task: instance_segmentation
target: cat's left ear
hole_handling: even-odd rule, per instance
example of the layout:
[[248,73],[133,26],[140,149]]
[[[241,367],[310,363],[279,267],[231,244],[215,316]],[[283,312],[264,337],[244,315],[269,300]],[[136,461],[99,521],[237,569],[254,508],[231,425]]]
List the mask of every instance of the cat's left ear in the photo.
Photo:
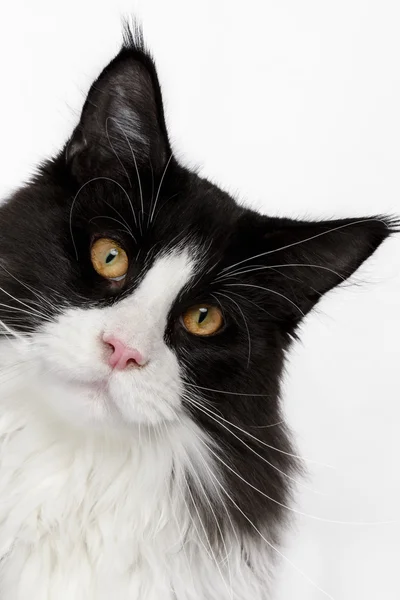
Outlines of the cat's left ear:
[[[251,249],[251,255],[237,262],[235,279],[225,280],[228,284],[236,286],[238,293],[258,292],[257,304],[261,302],[270,313],[286,323],[289,329],[296,326],[324,294],[351,276],[391,233],[399,230],[399,221],[390,218],[380,217],[313,222],[258,217],[251,227],[247,227],[248,240],[245,245]],[[233,269],[226,269],[226,275],[233,274]]]
[[136,168],[151,168],[155,174],[162,170],[171,152],[165,122],[160,88],[154,63],[145,49],[140,31],[136,31],[134,35],[127,28],[124,38],[124,44],[120,52],[103,71],[91,87],[84,105],[79,123],[65,149],[66,159],[76,180],[83,182],[97,176],[106,176],[118,179],[134,172]]

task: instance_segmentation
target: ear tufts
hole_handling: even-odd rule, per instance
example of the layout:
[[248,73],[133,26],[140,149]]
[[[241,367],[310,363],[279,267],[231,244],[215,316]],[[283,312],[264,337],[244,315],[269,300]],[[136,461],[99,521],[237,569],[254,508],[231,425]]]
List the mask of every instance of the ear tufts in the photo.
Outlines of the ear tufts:
[[388,231],[388,235],[397,234],[395,233],[400,233],[400,217],[393,215],[389,216],[383,216],[375,217],[385,223]]
[[130,177],[130,173],[138,168],[152,169],[154,173],[161,172],[171,152],[165,122],[161,92],[153,59],[145,47],[142,30],[136,22],[130,23],[126,21],[123,30],[123,43],[120,51],[106,67],[92,85],[83,108],[80,120],[65,150],[65,156],[73,174],[78,181],[84,181],[99,175],[119,178]]
[[123,18],[123,26],[122,37],[123,39],[122,50],[134,50],[142,52],[145,54],[149,54],[148,50],[145,46],[143,33],[143,29],[141,25],[137,19],[127,18]]

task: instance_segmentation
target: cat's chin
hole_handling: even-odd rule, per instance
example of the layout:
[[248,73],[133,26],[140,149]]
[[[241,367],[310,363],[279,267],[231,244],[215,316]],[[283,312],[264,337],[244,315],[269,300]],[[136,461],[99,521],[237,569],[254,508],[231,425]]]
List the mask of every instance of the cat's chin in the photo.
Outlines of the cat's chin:
[[159,401],[157,405],[157,399],[151,390],[129,387],[123,386],[112,378],[91,382],[83,382],[55,377],[47,377],[40,382],[38,391],[40,398],[50,410],[65,422],[76,428],[83,429],[100,430],[109,429],[116,430],[137,428],[138,425],[159,426],[163,423],[178,420],[177,407],[173,408],[166,402]]

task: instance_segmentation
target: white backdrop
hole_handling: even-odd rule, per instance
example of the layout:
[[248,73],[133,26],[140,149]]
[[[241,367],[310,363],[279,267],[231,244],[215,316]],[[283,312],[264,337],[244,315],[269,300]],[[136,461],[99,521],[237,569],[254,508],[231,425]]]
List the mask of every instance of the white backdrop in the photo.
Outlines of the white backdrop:
[[[202,173],[265,213],[293,216],[356,216],[383,212],[400,213],[400,6],[396,0],[338,0],[328,3],[320,0],[240,1],[143,0],[139,13],[144,21],[146,38],[157,60],[173,144],[183,163],[200,165]],[[295,345],[288,361],[285,385],[285,409],[302,455],[335,468],[309,463],[310,475],[307,485],[315,491],[300,490],[296,509],[323,520],[299,515],[286,542],[274,600],[398,600],[400,593],[398,574],[400,555],[400,442],[399,371],[400,237],[387,242],[352,280],[355,284],[330,293],[303,325],[302,343]],[[120,15],[136,12],[133,0],[70,0],[66,2],[21,0],[3,7],[0,28],[1,198],[29,176],[38,160],[56,150],[71,130],[91,81],[119,47]]]

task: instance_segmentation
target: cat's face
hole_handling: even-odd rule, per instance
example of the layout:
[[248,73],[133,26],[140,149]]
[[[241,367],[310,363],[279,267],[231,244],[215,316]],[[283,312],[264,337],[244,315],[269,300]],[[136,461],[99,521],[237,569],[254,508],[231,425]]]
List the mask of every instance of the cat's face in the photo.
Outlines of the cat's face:
[[[171,317],[171,311],[184,291],[196,275],[196,255],[192,255],[193,247],[175,248],[165,255],[160,255],[136,278],[118,285],[120,289],[131,284],[132,288],[124,299],[109,306],[67,309],[51,323],[45,325],[36,339],[44,369],[55,373],[55,386],[62,380],[64,389],[71,392],[66,399],[54,396],[54,401],[62,400],[57,409],[80,425],[91,422],[117,424],[154,423],[178,418],[181,410],[181,399],[184,389],[179,358],[184,351],[185,341],[181,340],[179,353],[167,338],[167,328],[176,328],[176,316]],[[120,247],[107,240],[107,246],[121,253]],[[109,261],[117,262],[117,256]]]
[[[3,339],[10,357],[22,356],[35,365],[47,387],[49,408],[75,426],[127,427],[171,421],[188,414],[212,435],[224,436],[223,421],[242,427],[279,423],[279,382],[284,352],[300,321],[323,294],[349,276],[388,235],[390,224],[381,219],[360,219],[325,222],[305,222],[263,217],[236,204],[226,193],[177,164],[167,136],[155,67],[145,53],[132,45],[125,47],[93,85],[72,138],[56,158],[46,163],[34,181],[16,194],[1,210],[0,316],[8,336],[18,331],[25,341]],[[279,426],[265,434],[272,439],[284,434]]]

